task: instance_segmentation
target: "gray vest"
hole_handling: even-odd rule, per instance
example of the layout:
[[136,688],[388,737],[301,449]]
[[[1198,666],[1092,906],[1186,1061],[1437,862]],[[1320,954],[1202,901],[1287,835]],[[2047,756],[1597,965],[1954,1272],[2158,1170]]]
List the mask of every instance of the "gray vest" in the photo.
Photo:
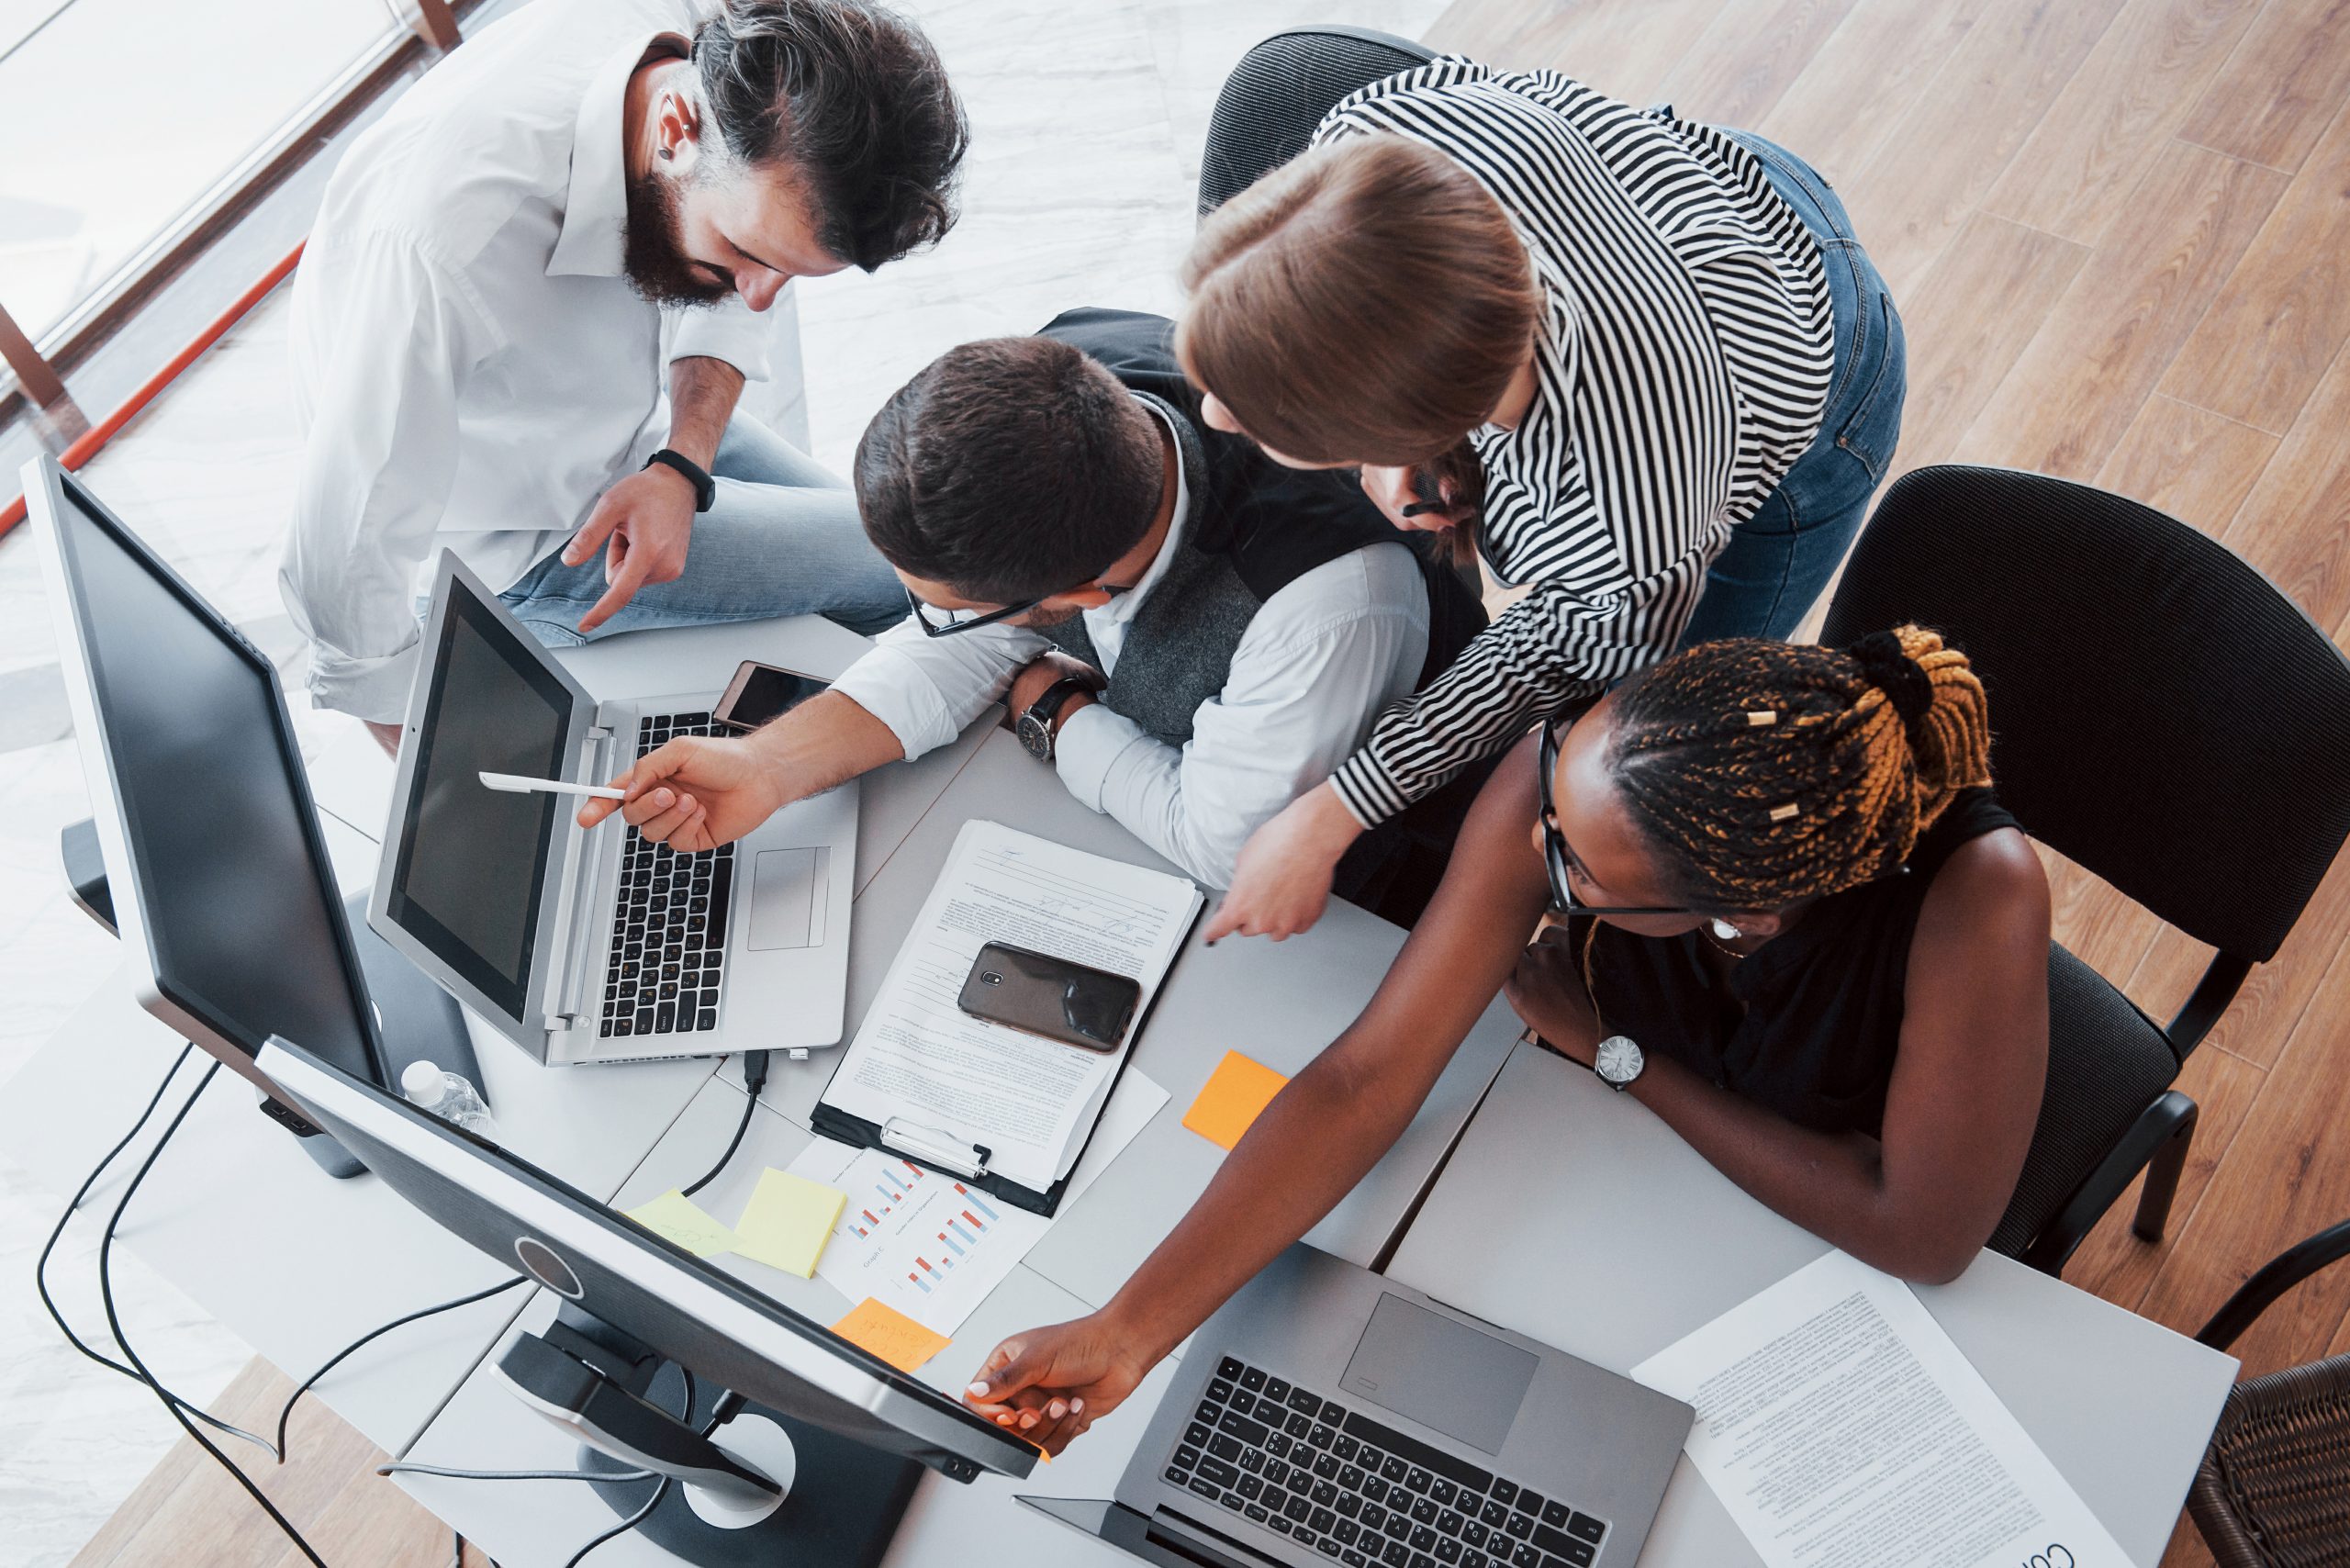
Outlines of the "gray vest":
[[[1201,548],[1203,508],[1209,487],[1201,442],[1189,420],[1149,394],[1136,392],[1170,418],[1184,474],[1188,506],[1173,559],[1127,626],[1114,674],[1102,701],[1169,745],[1180,747],[1192,739],[1195,711],[1224,689],[1235,652],[1263,600],[1244,583],[1229,554]],[[1102,662],[1081,616],[1035,630],[1064,652],[1101,670]]]

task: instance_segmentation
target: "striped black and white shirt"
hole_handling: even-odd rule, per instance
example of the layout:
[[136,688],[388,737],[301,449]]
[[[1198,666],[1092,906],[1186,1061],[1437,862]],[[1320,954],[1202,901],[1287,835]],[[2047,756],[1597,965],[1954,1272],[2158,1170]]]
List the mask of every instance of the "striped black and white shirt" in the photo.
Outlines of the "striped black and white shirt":
[[1469,169],[1505,207],[1531,256],[1545,304],[1534,405],[1515,431],[1488,426],[1472,436],[1486,473],[1481,550],[1501,583],[1529,588],[1427,689],[1388,711],[1331,782],[1355,816],[1373,825],[1516,739],[1537,717],[1567,710],[1667,654],[1687,622],[1712,560],[1817,437],[1830,381],[1833,346],[1830,299],[1817,243],[1748,150],[1716,129],[1617,103],[1557,73],[1507,73],[1450,56],[1372,84],[1337,106],[1316,132],[1316,145],[1377,132],[1405,136],[1446,153]]

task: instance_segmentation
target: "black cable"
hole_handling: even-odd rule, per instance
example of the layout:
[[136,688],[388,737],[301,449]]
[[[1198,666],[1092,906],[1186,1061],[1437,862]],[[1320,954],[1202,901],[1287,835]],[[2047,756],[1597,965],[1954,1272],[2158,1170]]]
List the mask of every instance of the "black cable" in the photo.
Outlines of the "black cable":
[[701,1435],[706,1437],[722,1426],[734,1418],[748,1404],[747,1396],[732,1390],[724,1390],[714,1403],[709,1422],[701,1430]]
[[673,1478],[664,1475],[645,1505],[635,1513],[584,1544],[565,1564],[563,1568],[575,1568],[599,1547],[636,1528],[656,1509],[673,1483]]
[[[673,1483],[674,1477],[663,1475],[646,1503],[635,1513],[587,1542],[565,1563],[564,1568],[575,1568],[599,1547],[634,1529],[655,1511]],[[684,1398],[678,1419],[689,1422],[696,1396],[696,1383],[691,1372],[680,1364],[677,1367],[684,1383]]]
[[690,1196],[713,1181],[726,1167],[739,1148],[750,1126],[769,1070],[769,1052],[764,1049],[744,1053],[744,1069],[747,1092],[745,1107],[732,1139],[715,1164],[697,1181],[679,1189],[680,1195]]
[[[46,1285],[46,1268],[68,1225],[104,1172],[148,1124],[195,1047],[185,1043],[140,1115],[119,1141],[94,1167],[67,1204],[36,1260],[36,1289],[45,1311],[72,1347],[87,1359],[135,1382],[146,1382],[132,1368],[98,1351],[82,1339],[63,1316]],[[157,1383],[153,1386],[165,1397],[217,1430],[269,1449],[268,1439],[221,1420]]]
[[557,1470],[490,1471],[442,1466],[407,1462],[391,1462],[375,1467],[375,1473],[386,1477],[399,1473],[415,1473],[458,1480],[568,1480],[629,1482],[650,1479],[655,1473],[643,1470],[608,1472]]
[[329,1567],[298,1530],[255,1484],[216,1446],[185,1413],[180,1403],[163,1388],[124,1338],[112,1297],[110,1284],[110,1252],[119,1223],[130,1201],[162,1151],[218,1070],[220,1063],[215,1059],[133,1175],[109,1218],[99,1249],[100,1293],[115,1343],[185,1432],[222,1467],[271,1518],[314,1568]]
[[464,1296],[418,1310],[373,1329],[331,1356],[298,1385],[288,1397],[277,1419],[274,1450],[280,1463],[285,1462],[287,1426],[297,1401],[343,1360],[382,1335],[422,1318],[479,1302],[525,1282],[527,1276],[515,1276],[490,1287]]

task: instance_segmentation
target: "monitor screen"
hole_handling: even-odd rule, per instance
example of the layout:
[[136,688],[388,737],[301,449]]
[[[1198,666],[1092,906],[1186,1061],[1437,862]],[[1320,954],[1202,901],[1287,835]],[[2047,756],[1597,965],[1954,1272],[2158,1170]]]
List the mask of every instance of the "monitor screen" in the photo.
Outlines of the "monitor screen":
[[251,1057],[272,1034],[301,1040],[319,1058],[355,1077],[381,1081],[375,1035],[299,756],[271,664],[68,479],[57,534],[130,857],[138,906],[159,991],[230,1046]]
[[415,747],[414,774],[386,909],[390,918],[512,1018],[523,1012],[552,841],[565,801],[552,794],[495,791],[480,782],[483,770],[547,778],[559,774],[572,716],[572,694],[544,666],[540,650],[526,644],[457,579],[452,579],[420,723],[408,743]]

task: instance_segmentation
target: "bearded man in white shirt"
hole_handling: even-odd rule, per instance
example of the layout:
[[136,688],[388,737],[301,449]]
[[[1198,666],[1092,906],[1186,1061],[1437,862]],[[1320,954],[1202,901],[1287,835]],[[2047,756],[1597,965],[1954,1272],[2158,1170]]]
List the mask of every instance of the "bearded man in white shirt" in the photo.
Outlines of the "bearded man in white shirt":
[[[867,532],[896,570],[912,613],[823,693],[746,738],[670,742],[621,776],[623,815],[647,836],[692,851],[741,836],[781,806],[881,765],[945,745],[1000,700],[1026,747],[1076,796],[1205,884],[1225,887],[1248,835],[1342,759],[1382,709],[1434,678],[1484,623],[1476,598],[1433,550],[1393,529],[1349,476],[1274,464],[1250,442],[1209,429],[1171,350],[1171,323],[1153,316],[1090,309],[1067,312],[1035,336],[963,344],[916,375],[877,416],[858,446],[855,480]],[[1340,874],[1340,894],[1408,925],[1431,890],[1474,781],[1365,840]],[[579,819],[592,824],[616,808],[592,801]]]
[[821,612],[864,633],[902,617],[902,591],[862,534],[847,487],[735,408],[744,382],[766,375],[769,308],[790,278],[878,266],[945,235],[968,129],[934,50],[912,25],[864,0],[725,0],[709,16],[689,0],[536,0],[453,50],[353,144],[333,176],[296,277],[292,319],[296,400],[308,444],[280,586],[297,626],[312,642],[308,687],[317,704],[356,713],[394,747],[418,658],[420,574],[442,547],[455,550],[551,644],[649,627]]

